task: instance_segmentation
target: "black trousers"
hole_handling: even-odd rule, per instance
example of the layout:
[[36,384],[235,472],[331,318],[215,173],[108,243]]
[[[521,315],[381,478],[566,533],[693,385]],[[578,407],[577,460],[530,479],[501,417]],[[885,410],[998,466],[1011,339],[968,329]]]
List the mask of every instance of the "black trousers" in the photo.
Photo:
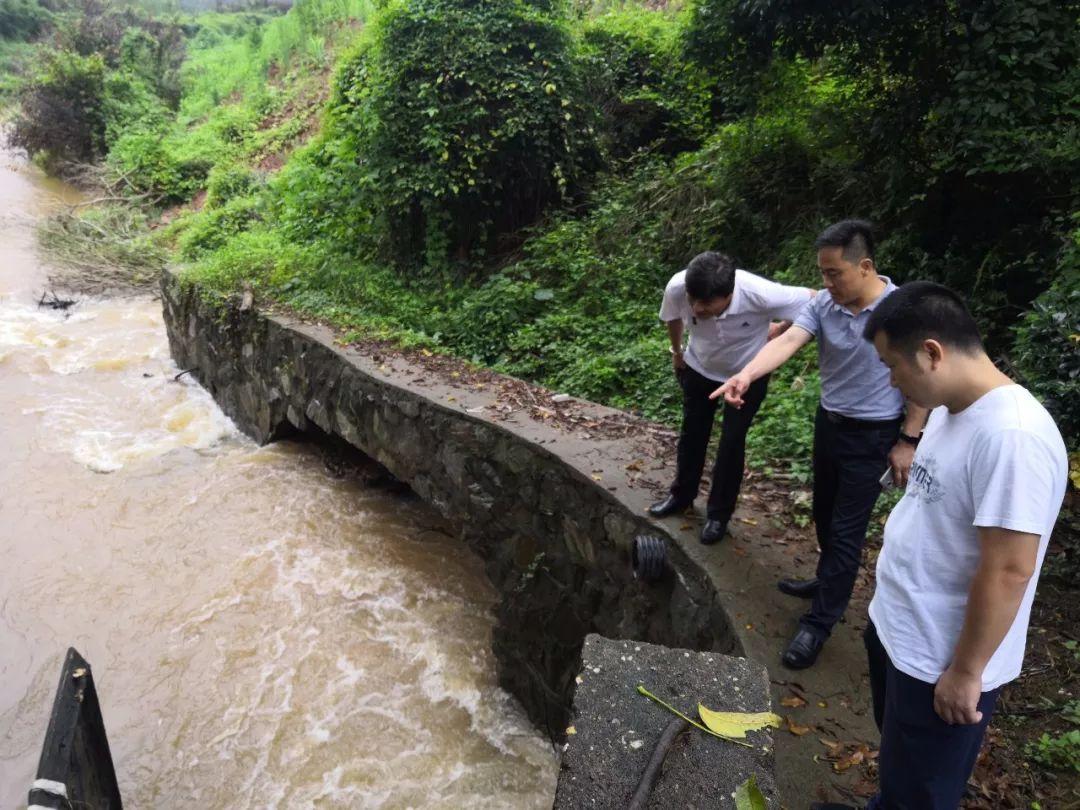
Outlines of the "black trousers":
[[817,578],[820,584],[809,611],[800,619],[800,625],[821,637],[827,637],[846,609],[857,577],[867,529],[873,508],[881,491],[880,479],[888,466],[888,454],[898,438],[901,419],[870,423],[834,422],[827,411],[819,407],[815,421],[813,457],[813,515],[821,553],[817,568]]
[[875,720],[881,733],[879,761],[879,793],[867,804],[867,810],[956,810],[963,797],[1000,689],[982,693],[978,706],[983,716],[979,723],[970,725],[949,725],[937,715],[933,707],[934,685],[914,678],[896,669],[883,647],[871,621],[863,635],[868,657]]
[[[678,375],[683,392],[683,417],[677,452],[677,474],[670,492],[679,501],[690,504],[698,493],[714,419],[720,400],[710,400],[708,396],[722,384],[709,379],[686,366]],[[712,475],[712,481],[707,504],[707,519],[728,521],[734,512],[744,473],[746,434],[767,393],[768,375],[752,383],[745,396],[743,408],[737,409],[724,403],[720,441]]]

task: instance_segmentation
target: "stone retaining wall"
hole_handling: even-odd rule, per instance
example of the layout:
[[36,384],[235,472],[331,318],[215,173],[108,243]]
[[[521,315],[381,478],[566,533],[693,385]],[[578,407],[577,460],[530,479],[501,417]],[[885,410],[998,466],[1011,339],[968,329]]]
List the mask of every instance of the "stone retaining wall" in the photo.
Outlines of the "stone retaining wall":
[[377,460],[441,513],[484,560],[490,580],[501,595],[493,641],[502,685],[519,698],[536,724],[558,739],[566,725],[583,641],[587,633],[739,655],[743,649],[705,572],[673,542],[669,543],[670,570],[661,582],[646,586],[633,578],[628,553],[635,534],[664,530],[589,473],[604,451],[604,443],[559,436],[529,419],[493,419],[491,395],[476,391],[451,393],[431,379],[415,384],[431,373],[398,357],[389,369],[385,360],[337,345],[330,330],[253,309],[248,301],[209,299],[168,271],[162,278],[163,307],[171,352],[180,368],[191,371],[241,429],[261,444],[307,430],[312,424]]

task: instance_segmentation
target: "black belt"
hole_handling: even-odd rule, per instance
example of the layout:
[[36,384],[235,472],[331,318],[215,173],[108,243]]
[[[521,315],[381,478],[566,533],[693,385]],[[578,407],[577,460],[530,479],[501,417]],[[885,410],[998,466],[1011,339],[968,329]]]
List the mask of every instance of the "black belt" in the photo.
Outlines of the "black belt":
[[898,425],[903,420],[900,416],[886,420],[869,420],[850,417],[819,407],[827,421],[840,427],[853,430],[867,430],[884,429]]

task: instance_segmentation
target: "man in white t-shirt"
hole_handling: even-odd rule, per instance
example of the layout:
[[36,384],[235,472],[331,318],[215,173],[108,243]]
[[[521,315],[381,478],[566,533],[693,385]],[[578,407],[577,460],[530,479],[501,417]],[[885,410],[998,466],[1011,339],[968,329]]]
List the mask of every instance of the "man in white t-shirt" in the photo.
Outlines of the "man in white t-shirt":
[[1061,434],[1040,402],[996,368],[985,352],[976,324],[961,299],[949,289],[925,281],[903,285],[876,307],[863,332],[890,370],[892,383],[916,404],[933,409],[912,463],[905,494],[887,521],[866,634],[875,715],[882,737],[879,762],[880,792],[867,807],[885,809],[954,810],[961,800],[1001,686],[1020,675],[1031,608],[1044,555],[1063,499],[1067,477],[1067,456]]
[[[783,332],[815,293],[807,288],[784,286],[735,267],[730,257],[711,251],[696,256],[685,270],[673,275],[665,290],[659,317],[667,326],[674,370],[683,391],[683,419],[677,452],[677,473],[667,498],[649,508],[652,515],[660,517],[686,510],[697,496],[717,405],[708,395],[738,370],[772,338]],[[714,467],[701,541],[708,545],[722,539],[736,504],[744,471],[746,434],[766,394],[768,380],[765,376],[749,388],[744,408],[724,407],[721,438]],[[689,344],[683,349],[683,334],[689,330]]]

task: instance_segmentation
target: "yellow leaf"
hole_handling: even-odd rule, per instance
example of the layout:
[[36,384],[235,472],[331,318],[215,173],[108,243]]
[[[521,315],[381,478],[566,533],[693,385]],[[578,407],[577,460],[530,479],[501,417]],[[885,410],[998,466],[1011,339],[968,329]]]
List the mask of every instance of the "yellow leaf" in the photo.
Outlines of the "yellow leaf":
[[784,697],[780,702],[782,706],[790,708],[798,708],[806,705],[806,701],[800,697],[792,695],[793,696]]
[[770,712],[750,713],[726,712],[719,712],[713,711],[699,704],[698,709],[699,715],[706,726],[713,731],[726,737],[745,738],[747,732],[762,729],[768,727],[780,727],[782,720],[780,716]]
[[574,735],[578,732],[576,732],[576,728],[574,726],[570,726],[566,728],[566,733],[569,737],[569,735]]

